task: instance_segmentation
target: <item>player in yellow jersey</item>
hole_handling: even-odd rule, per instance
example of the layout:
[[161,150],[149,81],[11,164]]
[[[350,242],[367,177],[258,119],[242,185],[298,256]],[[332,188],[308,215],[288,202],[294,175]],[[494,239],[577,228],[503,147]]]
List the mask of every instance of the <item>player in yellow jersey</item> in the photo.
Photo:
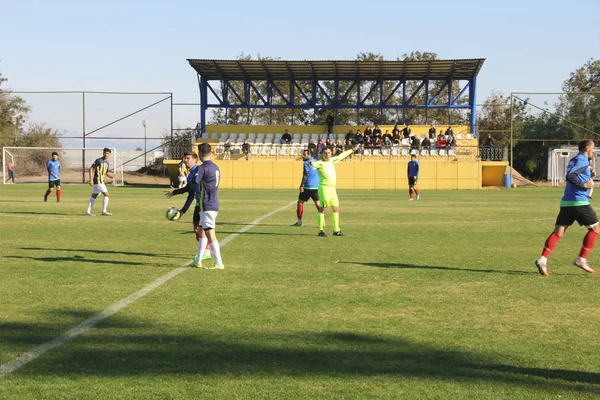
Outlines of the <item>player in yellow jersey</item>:
[[339,227],[339,203],[336,188],[336,172],[335,165],[353,153],[352,149],[345,151],[337,156],[332,157],[332,151],[329,147],[322,151],[322,160],[310,162],[312,166],[317,169],[319,175],[320,181],[318,188],[318,192],[320,201],[320,206],[318,214],[318,223],[319,231],[318,236],[324,237],[328,235],[324,232],[325,222],[324,212],[328,207],[332,207],[333,236],[344,236]]
[[187,165],[185,159],[185,155],[180,163],[179,162],[178,169],[178,188],[182,188],[186,186],[187,184],[187,177],[189,173],[190,169]]

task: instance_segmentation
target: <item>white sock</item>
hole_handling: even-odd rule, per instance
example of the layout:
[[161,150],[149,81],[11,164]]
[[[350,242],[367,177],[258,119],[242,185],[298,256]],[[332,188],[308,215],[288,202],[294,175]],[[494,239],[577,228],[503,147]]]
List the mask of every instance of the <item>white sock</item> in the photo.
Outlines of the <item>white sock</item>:
[[223,265],[222,258],[221,260],[220,246],[218,240],[214,242],[210,243],[211,251],[215,265]]
[[578,257],[579,260],[583,262],[587,262],[587,259],[586,258]]
[[109,202],[109,197],[103,197],[102,206],[103,209],[102,212],[107,212],[107,206]]
[[540,262],[543,263],[547,263],[547,258],[545,256],[541,256],[540,258]]
[[209,239],[205,237],[201,237],[198,243],[197,257],[196,255],[195,261],[196,263],[200,263],[203,255],[207,246],[208,240]]
[[92,197],[91,197],[88,203],[88,207],[86,213],[91,213],[91,210],[95,202],[95,199]]

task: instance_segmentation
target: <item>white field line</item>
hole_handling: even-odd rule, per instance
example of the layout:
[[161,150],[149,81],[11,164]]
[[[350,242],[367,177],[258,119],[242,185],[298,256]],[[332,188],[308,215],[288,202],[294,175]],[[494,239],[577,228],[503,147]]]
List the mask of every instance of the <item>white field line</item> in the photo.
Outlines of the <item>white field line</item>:
[[[58,347],[70,341],[121,310],[159,287],[171,279],[185,271],[191,269],[183,266],[181,266],[160,277],[142,289],[126,297],[115,303],[103,311],[81,323],[60,336],[33,349],[21,355],[14,360],[0,366],[0,379],[19,369],[28,363],[38,358],[51,349]],[[294,201],[284,206],[258,218],[235,233],[231,234],[220,241],[220,246],[224,246],[242,233],[247,231],[258,224],[263,220],[297,203]]]

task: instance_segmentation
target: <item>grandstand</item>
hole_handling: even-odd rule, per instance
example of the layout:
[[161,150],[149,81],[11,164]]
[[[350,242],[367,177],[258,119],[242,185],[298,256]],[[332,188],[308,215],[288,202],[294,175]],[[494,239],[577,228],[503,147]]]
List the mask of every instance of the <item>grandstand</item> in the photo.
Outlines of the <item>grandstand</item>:
[[[221,188],[297,188],[301,170],[292,161],[300,161],[302,152],[313,141],[330,139],[343,142],[347,132],[365,131],[365,125],[334,125],[330,134],[325,125],[206,125],[206,111],[210,108],[233,109],[272,108],[329,110],[337,116],[338,109],[355,108],[360,123],[360,110],[366,108],[383,110],[394,109],[399,113],[409,109],[419,109],[425,112],[426,125],[411,125],[411,134],[421,140],[429,131],[428,111],[432,109],[447,109],[450,123],[450,111],[454,109],[470,109],[471,125],[452,125],[456,140],[456,147],[437,147],[433,142],[430,149],[411,149],[408,138],[390,146],[378,148],[364,148],[338,167],[338,187],[356,189],[407,189],[406,164],[412,153],[416,154],[421,164],[420,187],[424,189],[479,189],[485,186],[500,186],[507,164],[507,149],[486,148],[484,158],[476,136],[476,119],[475,98],[476,78],[484,59],[469,60],[394,61],[289,61],[187,60],[197,73],[200,85],[201,111],[197,131],[197,142],[208,142],[213,144],[217,162],[221,170]],[[348,92],[327,96],[319,81],[332,80],[337,88],[341,80],[351,81],[356,88],[364,81],[373,81],[372,93],[379,87],[379,100],[375,105],[366,103],[359,90],[352,105],[348,103]],[[269,96],[261,96],[252,81],[266,81],[271,89]],[[232,145],[232,160],[221,160],[226,138]],[[396,86],[390,95],[384,96],[382,86],[384,81],[395,81]],[[248,162],[240,150],[245,139],[252,145]],[[165,164],[175,179],[178,160],[166,160]],[[458,81],[467,81],[457,97],[453,97],[452,86]],[[421,81],[415,93],[406,93],[406,82]],[[244,94],[238,94],[229,82],[243,80]],[[313,92],[304,93],[298,81],[312,81]],[[281,144],[280,139],[285,129],[293,136],[291,144]],[[317,104],[316,94],[321,89],[327,99],[327,104]],[[429,93],[430,81],[443,81],[441,88]],[[389,99],[402,87],[401,101],[394,103]],[[297,102],[292,95],[285,97],[286,93],[300,92],[304,101]],[[262,99],[253,104],[247,94],[253,91]],[[425,93],[424,102],[418,104],[416,95],[422,89]],[[382,132],[392,132],[394,125],[380,125]],[[445,87],[448,94],[446,101],[440,104],[439,99]],[[209,84],[215,80],[220,82],[220,92]],[[209,89],[216,99],[216,103],[210,103],[208,95]],[[445,131],[451,125],[437,125],[435,129]],[[278,88],[282,81],[289,81],[289,88]],[[468,102],[458,102],[468,92]],[[273,93],[280,94],[279,104],[275,101]]]

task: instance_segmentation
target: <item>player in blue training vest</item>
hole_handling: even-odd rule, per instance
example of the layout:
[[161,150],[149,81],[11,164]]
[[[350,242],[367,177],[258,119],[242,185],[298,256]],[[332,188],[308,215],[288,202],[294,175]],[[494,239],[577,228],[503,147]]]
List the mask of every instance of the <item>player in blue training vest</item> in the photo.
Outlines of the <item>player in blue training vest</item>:
[[588,231],[584,239],[579,255],[573,262],[575,266],[589,273],[595,273],[588,263],[587,257],[592,249],[600,232],[599,219],[589,203],[588,190],[594,186],[592,179],[596,174],[595,170],[591,168],[589,160],[594,156],[594,142],[588,138],[578,143],[579,153],[571,159],[567,167],[565,191],[560,203],[560,211],[557,217],[554,230],[545,243],[541,257],[534,262],[541,275],[548,276],[547,267],[547,259],[566,230],[570,226],[576,221],[581,225],[586,227]]
[[409,188],[409,200],[412,201],[413,199],[413,189],[416,195],[416,200],[420,200],[419,192],[416,186],[419,175],[419,170],[420,166],[415,154],[411,154],[411,161],[408,162],[407,171],[408,182]]
[[[165,196],[169,198],[175,195],[186,193],[188,194],[186,201],[184,205],[174,219],[175,220],[180,219],[182,215],[186,213],[194,200],[196,200],[196,205],[193,214],[193,226],[197,241],[199,241],[201,236],[199,228],[200,217],[199,210],[200,210],[198,200],[199,193],[197,185],[196,178],[199,166],[197,163],[198,159],[198,155],[194,152],[189,152],[184,155],[183,160],[186,166],[186,169],[189,171],[186,177],[186,185],[177,189],[172,187],[167,191],[165,192]],[[211,260],[210,249],[209,247],[203,256],[203,260]]]
[[319,197],[318,193],[319,181],[318,171],[309,163],[316,161],[312,156],[311,151],[307,149],[302,152],[303,164],[303,171],[302,180],[299,189],[299,194],[297,204],[297,222],[290,226],[302,227],[303,223],[302,219],[303,213],[303,204],[310,199],[314,201],[317,211],[319,211]]
[[47,202],[47,197],[51,194],[54,187],[56,186],[56,191],[57,203],[61,203],[61,191],[60,168],[60,162],[57,152],[53,152],[51,159],[47,161],[47,167],[49,183],[49,186],[44,196],[44,202]]
[[217,240],[215,231],[216,225],[216,220],[219,210],[219,203],[217,194],[220,181],[220,172],[219,168],[212,160],[212,146],[208,143],[203,143],[198,146],[199,154],[202,163],[198,168],[196,179],[199,192],[198,197],[200,216],[201,236],[198,246],[198,252],[195,259],[188,265],[191,267],[199,267],[208,243],[214,260],[214,265],[205,269],[224,269],[220,251],[220,246]]

